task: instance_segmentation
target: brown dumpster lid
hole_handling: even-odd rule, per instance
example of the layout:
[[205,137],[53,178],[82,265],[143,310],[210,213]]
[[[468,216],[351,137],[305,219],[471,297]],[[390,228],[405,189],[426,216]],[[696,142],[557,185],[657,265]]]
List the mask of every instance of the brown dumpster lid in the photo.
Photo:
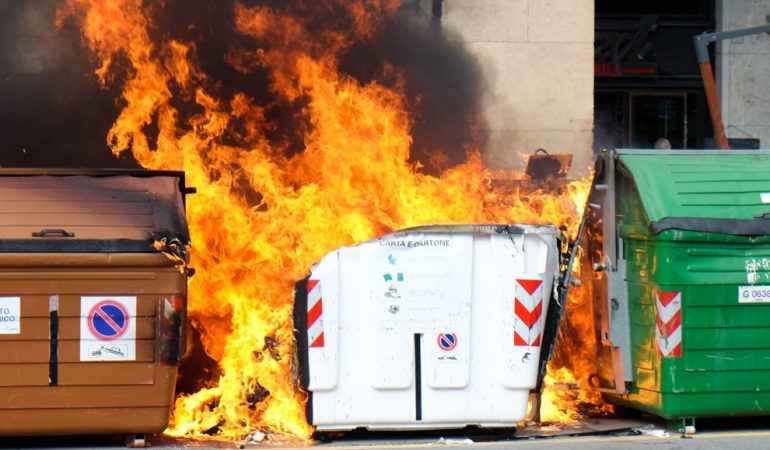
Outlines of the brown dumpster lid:
[[152,245],[157,238],[178,239],[182,245],[189,245],[189,236],[184,209],[184,173],[169,171],[48,169],[0,169],[0,252],[138,252],[155,251]]

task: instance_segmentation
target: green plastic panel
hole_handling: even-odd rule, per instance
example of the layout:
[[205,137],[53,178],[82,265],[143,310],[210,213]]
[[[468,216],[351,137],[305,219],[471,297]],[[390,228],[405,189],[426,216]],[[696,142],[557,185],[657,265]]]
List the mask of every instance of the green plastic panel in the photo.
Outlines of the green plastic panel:
[[[632,407],[669,419],[700,417],[770,415],[770,303],[740,303],[740,286],[770,286],[770,226],[766,235],[748,236],[667,229],[653,236],[649,229],[650,222],[670,217],[749,219],[770,209],[770,154],[726,154],[665,155],[619,154],[620,168],[617,179],[617,228],[625,261],[634,381],[627,395],[608,395],[614,403]],[[662,357],[657,349],[657,292],[681,292],[682,357]]]
[[[615,403],[635,408],[668,419],[675,419],[693,417],[724,417],[738,415],[745,416],[768,416],[766,407],[770,402],[770,392],[741,392],[730,395],[715,395],[709,392],[689,393],[684,393],[676,395],[666,395],[656,391],[641,389],[637,395],[616,398]],[[741,411],[737,414],[730,413],[730,412]]]
[[731,219],[752,219],[755,215],[770,211],[770,204],[763,202],[762,194],[770,195],[770,154],[733,154],[729,152],[705,154],[695,152],[691,155],[681,154],[667,154],[662,152],[653,154],[620,154],[618,158],[621,168],[629,172],[639,191],[644,209],[650,221],[654,222],[667,217],[718,218]]

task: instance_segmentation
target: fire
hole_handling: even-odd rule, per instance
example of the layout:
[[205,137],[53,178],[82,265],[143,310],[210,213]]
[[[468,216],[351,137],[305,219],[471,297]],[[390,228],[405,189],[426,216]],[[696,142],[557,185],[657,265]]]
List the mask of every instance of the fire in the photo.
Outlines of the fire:
[[[571,287],[559,332],[558,342],[553,356],[548,366],[548,372],[545,380],[541,408],[541,420],[548,423],[569,424],[590,415],[606,415],[614,412],[613,406],[604,402],[599,392],[590,388],[590,377],[599,373],[596,356],[599,352],[599,338],[596,327],[599,320],[595,318],[596,312],[592,281],[587,266],[584,252],[581,248],[573,266],[573,277],[582,281],[579,285]],[[597,239],[593,235],[583,239]],[[595,230],[585,230],[588,235]]]
[[[205,71],[198,61],[196,41],[171,38],[153,25],[167,3],[138,0],[69,0],[57,13],[57,26],[74,19],[81,26],[83,40],[99,61],[94,73],[104,88],[120,87],[120,112],[106,139],[114,154],[129,152],[144,168],[185,170],[188,184],[199,191],[188,199],[188,217],[193,237],[192,262],[197,271],[189,286],[189,319],[200,333],[205,353],[220,366],[214,379],[201,380],[199,392],[178,398],[168,434],[200,437],[213,435],[236,440],[256,430],[307,439],[313,431],[304,416],[305,394],[298,389],[292,370],[293,328],[291,317],[293,283],[306,275],[309,266],[328,252],[400,228],[436,223],[553,223],[567,227],[574,236],[588,186],[585,180],[571,183],[564,194],[542,191],[521,196],[520,187],[498,187],[496,181],[513,179],[513,174],[485,169],[479,151],[469,149],[467,161],[432,177],[410,161],[411,123],[402,74],[384,62],[376,80],[363,83],[339,71],[340,56],[353,45],[369,40],[397,13],[398,0],[349,1],[298,2],[277,8],[236,3],[232,9],[233,25],[239,36],[222,58],[244,77],[266,72],[268,99],[228,86]],[[275,109],[289,111],[296,136],[276,137]]]

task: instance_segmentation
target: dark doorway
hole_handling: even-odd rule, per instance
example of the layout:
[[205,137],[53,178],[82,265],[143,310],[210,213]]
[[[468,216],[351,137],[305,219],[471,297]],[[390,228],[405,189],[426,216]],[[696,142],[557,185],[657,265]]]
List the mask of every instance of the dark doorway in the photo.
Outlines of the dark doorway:
[[620,2],[605,0],[596,0],[595,75],[595,113],[594,146],[596,152],[603,148],[651,148],[659,138],[667,138],[673,148],[687,149],[705,147],[712,132],[706,101],[692,40],[693,36],[714,28],[714,0],[686,0],[674,2],[658,0],[637,0]]

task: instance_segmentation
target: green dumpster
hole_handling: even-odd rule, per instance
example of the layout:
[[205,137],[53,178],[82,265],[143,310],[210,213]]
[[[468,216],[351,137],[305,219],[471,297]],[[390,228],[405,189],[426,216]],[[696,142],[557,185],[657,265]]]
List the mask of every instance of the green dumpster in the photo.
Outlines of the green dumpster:
[[770,415],[770,151],[677,151],[619,150],[605,152],[599,161],[587,219],[593,239],[586,244],[590,266],[594,271],[594,300],[597,311],[601,369],[591,380],[593,387],[602,391],[610,402],[663,417],[682,431],[694,431],[694,419],[704,417]]

